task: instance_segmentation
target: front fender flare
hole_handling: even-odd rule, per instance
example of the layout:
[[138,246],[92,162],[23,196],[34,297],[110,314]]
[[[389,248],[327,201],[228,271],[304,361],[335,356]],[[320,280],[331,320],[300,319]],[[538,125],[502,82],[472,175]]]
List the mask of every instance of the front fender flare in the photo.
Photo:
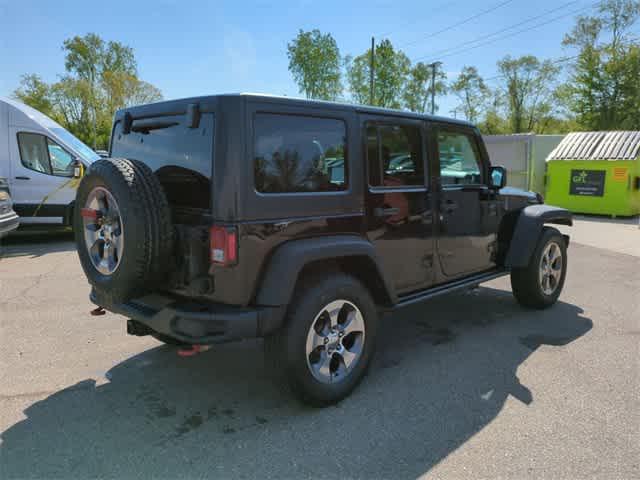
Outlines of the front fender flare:
[[573,223],[571,212],[563,208],[541,204],[527,206],[521,211],[516,223],[515,228],[509,246],[505,260],[505,266],[510,268],[527,266],[535,248],[545,223],[559,224],[571,226]]
[[387,293],[394,302],[396,298],[395,293],[384,275],[372,244],[361,237],[353,235],[340,235],[298,240],[287,242],[278,247],[267,263],[257,290],[256,305],[278,306],[288,304],[292,296],[300,272],[305,266],[312,262],[358,256],[359,257],[367,257],[374,265]]

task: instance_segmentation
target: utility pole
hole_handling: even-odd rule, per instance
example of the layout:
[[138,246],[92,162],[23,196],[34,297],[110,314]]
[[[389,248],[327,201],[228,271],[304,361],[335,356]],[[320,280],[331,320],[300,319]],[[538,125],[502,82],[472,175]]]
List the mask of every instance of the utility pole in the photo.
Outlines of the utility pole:
[[441,61],[437,61],[426,65],[432,69],[432,73],[431,94],[431,115],[435,115],[435,90],[436,70],[438,66],[443,65]]
[[375,60],[375,40],[373,36],[371,39],[371,44],[370,67],[370,105],[374,105],[374,82]]

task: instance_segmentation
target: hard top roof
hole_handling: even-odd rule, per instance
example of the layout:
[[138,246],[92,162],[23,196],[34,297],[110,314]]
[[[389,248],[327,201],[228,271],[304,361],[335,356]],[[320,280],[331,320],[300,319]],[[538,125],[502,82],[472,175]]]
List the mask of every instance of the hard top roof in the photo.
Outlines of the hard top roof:
[[184,113],[185,106],[192,103],[206,104],[215,102],[219,97],[244,97],[264,102],[316,108],[330,108],[334,110],[349,110],[364,113],[398,116],[456,124],[469,127],[474,127],[469,121],[422,114],[401,110],[346,103],[304,99],[300,98],[253,93],[233,93],[193,97],[164,101],[119,110],[115,117],[123,116],[124,112],[129,112],[133,117],[168,114],[175,113]]

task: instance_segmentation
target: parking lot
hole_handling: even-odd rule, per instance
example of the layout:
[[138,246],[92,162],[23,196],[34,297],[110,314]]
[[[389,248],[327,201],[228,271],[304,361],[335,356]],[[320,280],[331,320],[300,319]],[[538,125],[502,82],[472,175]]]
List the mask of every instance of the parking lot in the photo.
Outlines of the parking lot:
[[582,217],[573,230],[566,287],[557,305],[546,311],[525,311],[512,299],[508,276],[482,285],[479,289],[443,298],[387,316],[383,321],[378,354],[368,377],[354,394],[334,408],[313,409],[302,406],[272,383],[273,373],[264,367],[261,340],[221,345],[194,358],[178,358],[174,350],[148,337],[126,336],[124,318],[114,315],[90,316],[89,288],[79,266],[70,234],[19,234],[3,242],[0,266],[0,470],[2,478],[102,477],[317,478],[415,478],[423,475],[446,478],[640,478],[640,230],[635,222]]

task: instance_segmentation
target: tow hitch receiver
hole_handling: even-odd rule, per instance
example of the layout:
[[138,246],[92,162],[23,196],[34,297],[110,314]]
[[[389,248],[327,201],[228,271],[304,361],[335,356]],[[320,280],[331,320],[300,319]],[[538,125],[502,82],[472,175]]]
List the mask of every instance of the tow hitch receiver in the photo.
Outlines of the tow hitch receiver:
[[143,324],[134,320],[129,319],[127,322],[127,334],[135,336],[145,336],[151,334],[152,330],[150,328]]
[[212,345],[205,345],[195,344],[187,348],[179,349],[177,353],[182,357],[190,357],[206,351],[210,349]]
[[90,314],[93,316],[99,316],[107,314],[103,307],[98,307],[90,311]]

